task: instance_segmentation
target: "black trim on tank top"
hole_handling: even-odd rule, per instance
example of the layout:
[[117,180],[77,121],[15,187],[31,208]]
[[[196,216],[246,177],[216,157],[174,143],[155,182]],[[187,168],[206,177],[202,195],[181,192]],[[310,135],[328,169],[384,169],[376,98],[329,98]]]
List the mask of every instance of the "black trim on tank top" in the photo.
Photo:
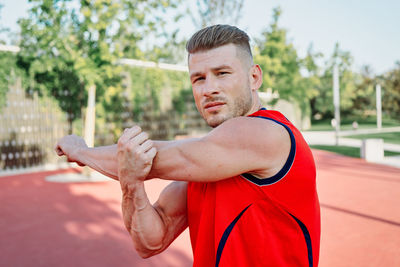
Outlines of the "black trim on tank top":
[[270,185],[275,183],[279,181],[286,176],[292,166],[296,152],[296,143],[294,135],[291,129],[285,124],[281,122],[271,118],[260,116],[250,116],[250,118],[261,118],[273,121],[279,124],[284,127],[288,132],[290,136],[291,144],[290,152],[287,160],[281,170],[276,174],[268,178],[258,178],[248,173],[245,173],[241,175],[243,177],[249,181],[260,186]]
[[250,204],[240,212],[237,216],[229,225],[225,230],[220,240],[218,245],[216,257],[216,261],[215,266],[218,267],[221,258],[222,252],[229,236],[233,229],[236,224],[245,211],[253,204]]
[[312,247],[311,238],[308,230],[304,223],[298,219],[293,215],[289,213],[295,220],[298,224],[300,227],[302,231],[306,242],[308,254],[308,257],[309,267],[313,267],[313,260]]

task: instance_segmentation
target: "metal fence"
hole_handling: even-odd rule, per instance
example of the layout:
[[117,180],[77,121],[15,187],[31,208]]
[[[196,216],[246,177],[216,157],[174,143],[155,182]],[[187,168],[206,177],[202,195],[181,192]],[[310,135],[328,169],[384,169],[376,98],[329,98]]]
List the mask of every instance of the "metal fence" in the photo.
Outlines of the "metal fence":
[[57,139],[67,133],[68,128],[66,116],[57,106],[52,99],[43,97],[39,98],[37,94],[32,92],[26,92],[22,89],[20,80],[17,80],[16,84],[10,86],[7,96],[6,106],[2,107],[0,111],[0,170],[9,170],[25,168],[51,163],[57,163],[58,159],[54,156],[53,147]]
[[[17,79],[16,83],[10,86],[6,98],[6,106],[0,108],[0,171],[17,170],[50,164],[59,164],[66,160],[56,156],[53,150],[57,140],[68,133],[69,127],[67,114],[61,110],[54,99],[49,97],[39,97],[35,92],[26,92],[21,85],[21,81]],[[186,99],[186,112],[182,114],[174,110],[170,93],[166,87],[161,112],[155,112],[151,105],[143,104],[141,115],[133,120],[131,112],[125,112],[120,116],[125,117],[123,127],[130,127],[135,123],[141,126],[144,131],[148,132],[152,139],[173,139],[180,136],[195,135],[206,132],[209,128],[197,111],[192,98]],[[187,72],[187,66],[183,66],[128,59],[122,59],[117,63],[129,66],[134,66],[144,68],[156,68],[183,72]],[[115,136],[107,129],[115,126],[105,124],[103,129],[97,130],[95,138],[96,144],[105,145],[115,143]],[[0,50],[14,53],[19,53],[19,47],[0,45]],[[133,103],[124,103],[129,107]]]
[[[0,170],[18,170],[30,167],[40,166],[50,164],[50,165],[62,163],[66,160],[56,156],[53,150],[55,144],[57,140],[68,133],[69,126],[67,120],[67,114],[61,111],[54,99],[46,97],[40,97],[35,93],[25,91],[21,86],[21,82],[17,80],[17,83],[10,87],[7,96],[6,106],[1,108],[0,113]],[[209,128],[197,111],[192,98],[188,98],[186,102],[186,112],[182,114],[174,110],[173,105],[156,113],[148,104],[143,106],[144,111],[136,123],[141,126],[144,131],[148,132],[152,139],[161,140],[173,139],[179,137],[196,135],[208,131]],[[111,144],[115,142],[115,138],[107,129],[112,125],[105,125],[104,129],[96,132],[96,143],[103,145]],[[135,123],[133,119],[128,117],[123,127],[130,127]]]

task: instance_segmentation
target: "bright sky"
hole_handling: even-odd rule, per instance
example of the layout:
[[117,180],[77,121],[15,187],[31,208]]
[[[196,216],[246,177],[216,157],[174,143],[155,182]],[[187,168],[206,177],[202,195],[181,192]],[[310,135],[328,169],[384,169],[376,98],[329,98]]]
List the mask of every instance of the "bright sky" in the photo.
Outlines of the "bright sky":
[[[322,52],[326,58],[332,53],[335,43],[339,42],[341,48],[351,52],[355,60],[355,69],[359,69],[362,65],[369,64],[375,72],[379,74],[393,68],[396,61],[400,61],[400,0],[394,0],[296,0],[276,0],[272,1],[262,0],[244,0],[243,14],[238,26],[248,32],[252,39],[259,37],[263,29],[267,27],[271,21],[272,9],[277,6],[281,7],[283,11],[280,22],[281,26],[288,30],[289,36],[302,57],[305,53],[310,43],[313,43],[314,50]],[[21,0],[0,0],[0,3],[4,5],[0,13],[2,26],[8,27],[13,31],[19,31],[16,22],[18,18],[26,16],[28,7],[27,1]],[[189,37],[196,30],[189,19],[181,23],[182,34]]]

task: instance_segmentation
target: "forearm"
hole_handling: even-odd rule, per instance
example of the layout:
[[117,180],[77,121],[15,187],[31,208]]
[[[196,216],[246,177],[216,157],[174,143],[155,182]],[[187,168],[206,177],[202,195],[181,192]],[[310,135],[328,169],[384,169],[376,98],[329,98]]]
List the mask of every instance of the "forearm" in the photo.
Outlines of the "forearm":
[[159,213],[150,203],[144,188],[144,182],[136,182],[138,183],[127,185],[121,185],[123,194],[122,205],[122,210],[124,222],[127,229],[130,234],[136,250],[137,250],[140,256],[146,258],[162,251],[164,247],[163,241],[166,233],[166,227]]
[[118,180],[118,173],[117,150],[117,145],[111,145],[109,146],[105,146],[90,148],[86,148],[79,151],[78,155],[74,156],[78,159],[78,161],[91,168],[113,179]]
[[[104,146],[91,148],[86,148],[79,151],[78,155],[75,156],[78,161],[91,168],[113,179],[118,180],[118,173],[117,150],[117,145]],[[175,141],[154,141],[154,145],[158,150],[166,146],[170,145]]]

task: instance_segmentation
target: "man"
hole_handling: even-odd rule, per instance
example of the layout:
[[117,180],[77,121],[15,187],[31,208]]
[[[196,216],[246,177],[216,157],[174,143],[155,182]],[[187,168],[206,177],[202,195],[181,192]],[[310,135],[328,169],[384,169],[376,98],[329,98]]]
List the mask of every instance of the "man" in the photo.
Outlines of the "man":
[[[75,136],[67,136],[60,140],[57,146],[57,152],[82,165],[87,165],[109,176],[120,180],[123,196],[122,208],[125,224],[132,237],[136,249],[142,257],[148,257],[161,252],[188,226],[194,255],[194,266],[317,266],[319,257],[320,223],[319,205],[315,181],[315,166],[311,151],[299,132],[281,113],[261,108],[257,92],[262,83],[262,70],[253,62],[247,34],[235,27],[224,25],[215,25],[201,30],[192,36],[187,45],[189,73],[196,105],[203,118],[214,129],[204,137],[165,142],[148,140],[148,136],[136,126],[126,130],[120,138],[117,145],[89,149],[82,139]],[[144,179],[157,178],[176,180],[165,188],[155,204],[151,205],[144,190]]]

